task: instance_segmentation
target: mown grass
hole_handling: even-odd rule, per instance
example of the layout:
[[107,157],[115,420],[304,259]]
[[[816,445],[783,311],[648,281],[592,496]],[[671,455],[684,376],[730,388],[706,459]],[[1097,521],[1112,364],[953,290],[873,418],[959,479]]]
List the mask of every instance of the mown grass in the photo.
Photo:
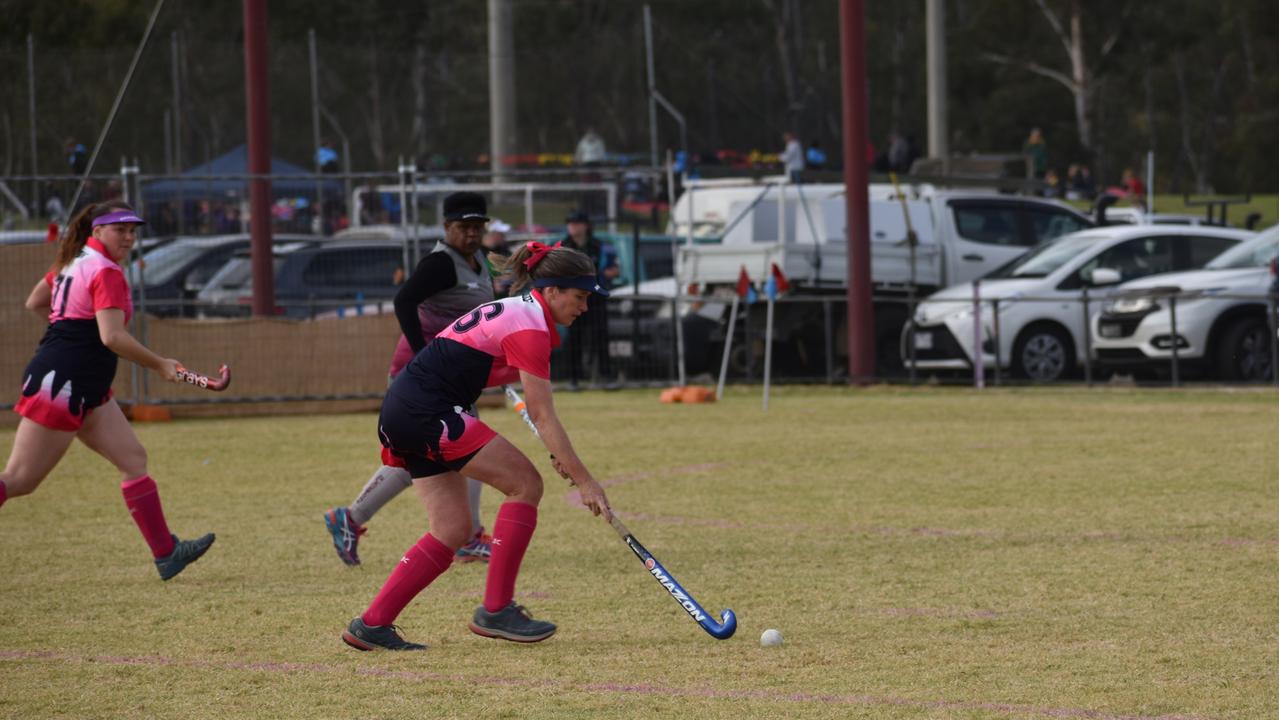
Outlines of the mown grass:
[[[1059,718],[1279,718],[1279,601],[1274,590],[1279,547],[1278,395],[1264,391],[853,389],[776,388],[768,413],[761,412],[758,390],[733,389],[723,403],[699,406],[660,405],[653,390],[562,395],[557,401],[571,434],[631,529],[710,612],[731,606],[740,617],[739,635],[721,643],[702,633],[645,572],[606,525],[573,505],[533,439],[512,413],[490,410],[485,418],[534,457],[549,477],[540,522],[516,593],[537,615],[559,622],[561,633],[543,644],[522,646],[474,637],[464,626],[482,591],[483,568],[456,565],[399,618],[407,637],[431,645],[424,654],[356,654],[337,639],[344,624],[367,604],[399,556],[425,529],[424,514],[411,494],[395,500],[371,525],[358,570],[339,565],[319,518],[325,507],[350,500],[376,463],[373,415],[187,421],[139,427],[176,533],[218,532],[212,553],[171,583],[160,583],[103,460],[77,447],[36,494],[0,508],[0,717],[321,718],[338,717]],[[782,648],[760,648],[758,634],[771,626],[785,633]],[[483,514],[491,520],[497,498],[486,490]]]

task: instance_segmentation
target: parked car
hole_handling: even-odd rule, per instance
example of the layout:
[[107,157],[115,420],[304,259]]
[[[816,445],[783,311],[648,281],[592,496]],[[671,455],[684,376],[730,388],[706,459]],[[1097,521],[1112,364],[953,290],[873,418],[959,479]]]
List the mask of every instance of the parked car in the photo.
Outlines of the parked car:
[[0,231],[0,246],[7,245],[37,244],[46,242],[48,239],[48,230],[13,230],[11,231]]
[[[1270,326],[1266,314],[1274,281],[1274,261],[1279,251],[1279,224],[1250,240],[1231,249],[1209,262],[1202,270],[1150,277],[1120,286],[1092,323],[1093,341],[1097,362],[1103,367],[1133,371],[1139,378],[1169,375],[1174,341],[1177,347],[1178,361],[1188,375],[1197,373],[1220,380],[1264,381],[1273,378]],[[1172,327],[1174,300],[1176,317],[1175,340]]]
[[1105,213],[1106,224],[1146,224],[1169,225],[1219,225],[1219,223],[1210,222],[1205,216],[1187,214],[1165,213],[1147,213],[1136,207],[1108,207]]
[[[197,317],[226,317],[243,316],[250,313],[253,295],[252,259],[249,249],[244,249],[236,252],[204,285],[197,295],[195,306]],[[286,257],[293,252],[313,246],[314,242],[277,243],[273,249],[273,261],[274,275],[277,275]]]
[[[167,316],[181,315],[190,317],[195,315],[194,301],[206,282],[238,251],[248,250],[251,241],[248,233],[202,237],[178,237],[145,252],[140,259],[130,263],[129,280],[134,293],[135,304],[145,297],[147,312],[154,315]],[[273,235],[274,244],[316,241],[316,236],[300,235]]]
[[[277,255],[274,282],[276,314],[293,318],[308,318],[341,306],[362,307],[366,304],[392,300],[404,276],[404,245],[398,241],[334,241],[282,249]],[[250,309],[252,292],[251,282],[240,282],[239,287],[229,288],[220,280],[219,287],[209,287],[200,294],[199,301],[208,303],[210,313],[237,314],[230,308],[240,308],[238,314],[247,315]],[[226,268],[222,279],[229,283],[245,276],[242,266]]]
[[[997,362],[1016,376],[1041,383],[1068,378],[1086,361],[1084,335],[1088,327],[1082,302],[1084,290],[1102,292],[1090,296],[1098,300],[1108,295],[1107,286],[1152,274],[1203,267],[1209,260],[1252,236],[1252,232],[1205,226],[1116,225],[1082,231],[1041,246],[980,280],[982,323],[982,362],[992,369]],[[972,282],[936,292],[917,307],[913,320],[902,332],[901,349],[904,362],[910,362],[912,342],[915,366],[918,370],[958,370],[971,368],[975,357]],[[991,301],[998,301],[998,317],[994,319]]]

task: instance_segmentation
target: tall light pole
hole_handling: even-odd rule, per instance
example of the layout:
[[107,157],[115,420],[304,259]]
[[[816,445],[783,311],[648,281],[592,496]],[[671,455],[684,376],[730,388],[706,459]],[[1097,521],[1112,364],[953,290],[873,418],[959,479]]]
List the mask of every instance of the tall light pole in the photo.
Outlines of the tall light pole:
[[515,138],[515,71],[511,0],[488,0],[489,44],[490,145],[490,164],[494,182],[501,182],[502,160],[514,150]]
[[246,110],[246,126],[248,130],[248,172],[254,176],[249,182],[252,284],[253,290],[253,313],[257,316],[270,316],[274,314],[273,264],[271,236],[271,140],[269,76],[268,72],[266,0],[243,0]]
[[868,189],[869,171],[866,155],[868,139],[868,109],[864,37],[864,8],[861,0],[840,0],[840,30],[843,95],[843,151],[846,209],[847,275],[848,372],[850,383],[867,384],[873,379],[875,354],[870,267],[870,252],[868,210]]
[[945,29],[945,0],[926,0],[927,88],[929,157],[942,160],[942,171],[944,175],[949,174],[949,160],[947,104],[947,65]]

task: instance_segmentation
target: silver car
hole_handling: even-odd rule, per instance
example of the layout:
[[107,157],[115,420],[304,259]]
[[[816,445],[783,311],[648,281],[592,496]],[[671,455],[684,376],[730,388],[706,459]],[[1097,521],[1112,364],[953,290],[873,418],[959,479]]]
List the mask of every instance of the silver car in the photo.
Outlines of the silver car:
[[[1098,363],[1105,367],[1130,370],[1140,377],[1157,377],[1170,374],[1174,342],[1179,364],[1187,374],[1198,372],[1206,377],[1234,381],[1263,381],[1273,378],[1270,324],[1266,314],[1272,300],[1274,258],[1279,254],[1279,224],[1250,240],[1227,251],[1198,271],[1155,276],[1124,284],[1093,320],[1093,343]],[[1176,330],[1172,331],[1174,309]]]

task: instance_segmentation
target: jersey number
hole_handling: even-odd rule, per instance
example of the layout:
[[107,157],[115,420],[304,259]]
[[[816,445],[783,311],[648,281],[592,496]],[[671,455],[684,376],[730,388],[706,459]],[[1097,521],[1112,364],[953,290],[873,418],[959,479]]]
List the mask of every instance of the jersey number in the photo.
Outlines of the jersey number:
[[486,320],[491,320],[499,316],[503,311],[503,305],[495,302],[482,305],[473,310],[472,312],[456,321],[453,326],[453,330],[458,333],[464,333],[476,327],[480,322],[482,318]]
[[52,292],[51,300],[52,304],[56,309],[56,313],[59,318],[65,317],[65,312],[71,285],[74,277],[59,275],[55,280]]

